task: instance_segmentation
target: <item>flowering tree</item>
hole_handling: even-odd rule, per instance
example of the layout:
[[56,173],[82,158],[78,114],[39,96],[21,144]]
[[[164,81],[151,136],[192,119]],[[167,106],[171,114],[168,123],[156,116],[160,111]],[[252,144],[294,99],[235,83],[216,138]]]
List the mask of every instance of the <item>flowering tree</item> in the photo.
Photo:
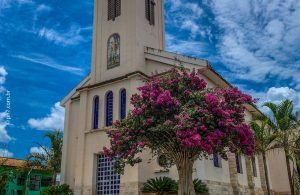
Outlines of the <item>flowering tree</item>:
[[144,86],[138,88],[139,92],[131,97],[131,102],[133,109],[125,120],[116,122],[113,130],[108,131],[111,145],[109,148],[104,147],[102,153],[108,156],[116,161],[116,170],[122,173],[126,164],[133,165],[142,161],[138,154],[142,152],[145,148],[149,148],[154,156],[164,154],[168,159],[169,165],[176,165],[179,176],[179,194],[195,195],[192,177],[193,165],[196,159],[206,158],[211,154],[216,153],[220,155],[225,159],[228,152],[240,152],[247,155],[252,155],[254,144],[254,139],[249,127],[244,120],[244,104],[253,103],[252,98],[248,95],[242,93],[235,88],[222,89],[216,88],[214,89],[206,87],[206,82],[202,79],[199,72],[194,71],[190,73],[183,69],[173,69],[164,75],[159,77],[155,77],[145,82]]

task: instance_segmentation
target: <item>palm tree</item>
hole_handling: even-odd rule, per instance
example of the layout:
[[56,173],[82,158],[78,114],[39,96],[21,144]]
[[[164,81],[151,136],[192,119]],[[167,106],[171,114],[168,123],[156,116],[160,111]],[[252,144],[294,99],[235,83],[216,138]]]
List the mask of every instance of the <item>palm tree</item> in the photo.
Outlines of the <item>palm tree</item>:
[[[157,178],[152,178],[147,180],[143,185],[142,190],[142,192],[149,193],[154,193],[158,195],[162,195],[179,192],[178,191],[178,182],[168,177],[158,177],[160,178],[155,177]],[[202,180],[196,179],[194,179],[193,182],[194,188],[196,193],[199,194],[208,194],[208,190],[207,186]]]
[[251,120],[251,128],[252,128],[255,139],[255,152],[258,154],[262,154],[265,173],[266,182],[267,188],[267,193],[270,195],[271,193],[270,188],[270,184],[268,174],[268,169],[266,159],[266,153],[274,148],[271,146],[273,146],[274,141],[276,138],[276,134],[269,129],[268,126],[268,119],[267,117],[263,115],[264,116],[256,116],[252,122]]
[[208,194],[208,190],[209,191],[206,184],[201,181],[203,180],[198,179],[194,179],[193,182],[195,190],[196,193],[201,194]]
[[296,129],[297,127],[297,121],[293,108],[293,102],[289,100],[283,100],[282,102],[278,104],[278,105],[271,102],[267,102],[263,105],[270,109],[271,113],[271,117],[269,117],[268,124],[272,129],[272,130],[276,131],[278,135],[276,140],[276,144],[278,148],[282,148],[284,150],[285,154],[285,158],[286,162],[290,188],[291,190],[291,194],[293,195],[295,194],[292,177],[290,161],[292,153],[295,147],[295,144],[298,132]]
[[150,193],[154,193],[158,195],[163,195],[168,193],[177,192],[177,187],[178,189],[177,183],[176,181],[168,177],[158,177],[160,178],[155,178],[149,179],[145,182],[142,188],[142,192]]
[[55,184],[56,175],[61,172],[60,171],[62,154],[62,147],[63,141],[62,139],[63,135],[61,131],[55,130],[56,131],[46,133],[44,137],[49,139],[50,141],[50,147],[48,148],[40,144],[38,144],[39,146],[42,150],[42,152],[34,152],[28,155],[27,158],[27,165],[30,167],[40,167],[46,169],[51,170],[54,172],[53,179],[53,184]]

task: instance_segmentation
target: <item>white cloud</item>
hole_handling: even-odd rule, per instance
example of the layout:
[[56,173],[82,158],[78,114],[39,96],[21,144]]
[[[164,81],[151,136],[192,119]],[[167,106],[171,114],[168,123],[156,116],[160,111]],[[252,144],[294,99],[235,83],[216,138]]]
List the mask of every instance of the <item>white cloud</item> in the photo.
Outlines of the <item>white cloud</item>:
[[39,37],[47,39],[47,40],[56,44],[65,46],[72,45],[76,45],[85,40],[81,34],[81,29],[80,27],[76,25],[72,25],[68,31],[60,32],[59,32],[54,29],[50,29],[45,27],[41,29],[40,29],[38,33]]
[[53,9],[51,7],[44,4],[42,4],[38,6],[36,10],[40,12],[43,11],[49,11]]
[[11,0],[0,0],[0,10],[3,9],[9,8],[10,6]]
[[275,102],[273,103],[278,103],[285,99],[288,99],[293,101],[295,105],[300,106],[298,105],[300,98],[299,100],[300,95],[294,89],[287,87],[281,87],[277,88],[275,87],[271,87],[267,92],[267,100],[270,101]]
[[188,53],[190,55],[203,55],[207,54],[206,45],[203,43],[197,41],[191,40],[180,40],[173,36],[174,35],[166,34],[166,40],[167,50],[181,54],[186,54]]
[[59,70],[60,70],[72,73],[73,74],[79,75],[83,75],[83,71],[82,69],[70,66],[59,64],[56,62],[51,58],[47,56],[43,55],[28,56],[20,55],[13,55],[11,56],[22,60],[31,62],[33,63],[42,65]]
[[31,147],[30,149],[30,153],[34,153],[45,154],[46,153],[44,149],[41,147]]
[[0,142],[7,143],[13,140],[15,138],[13,138],[10,136],[9,136],[6,128],[9,126],[8,116],[6,112],[1,112],[0,115]]
[[187,9],[191,10],[193,15],[193,18],[200,18],[202,16],[203,12],[203,11],[199,5],[195,3],[188,3],[184,2],[184,7]]
[[194,36],[199,32],[199,28],[198,24],[194,23],[196,22],[192,20],[185,20],[184,22],[183,20],[182,27],[183,29],[190,30],[192,35],[193,36]]
[[0,66],[0,85],[3,85],[5,83],[6,79],[6,77],[8,74],[6,70],[3,66]]
[[215,23],[221,30],[218,46],[219,54],[222,61],[232,73],[233,78],[263,82],[267,81],[271,76],[275,76],[279,79],[292,79],[297,89],[300,89],[300,79],[299,75],[300,67],[300,58],[299,54],[300,46],[300,1],[292,0],[287,0],[283,3],[279,0],[263,0],[259,1],[247,0],[234,0],[230,1],[226,0],[214,0],[206,2],[210,6],[215,17]]
[[9,0],[0,0],[0,10],[2,9],[6,9],[11,7],[12,3],[16,2],[17,3],[20,5],[27,4],[33,4],[35,3],[31,0],[15,0],[17,1]]
[[8,158],[13,157],[13,153],[8,151],[7,149],[1,149],[0,147],[0,157],[3,157]]
[[18,0],[16,1],[20,4],[33,4],[35,3],[31,0]]
[[28,123],[30,127],[38,130],[63,130],[64,120],[64,108],[60,106],[59,102],[57,102],[54,107],[51,108],[51,113],[45,117],[44,118],[34,119],[32,118],[28,120]]
[[[15,138],[10,137],[7,131],[7,127],[9,126],[10,117],[6,111],[4,112],[0,112],[0,142],[8,143],[8,142],[13,140]],[[0,66],[0,93],[5,92],[3,91],[7,91],[6,90],[3,85],[5,84],[6,78],[6,77],[8,74],[6,70],[3,66]],[[5,103],[6,105],[6,101],[5,99]]]
[[241,89],[252,96],[253,98],[257,98],[260,100],[257,102],[257,106],[265,113],[268,113],[268,109],[267,108],[262,106],[265,102],[272,102],[276,104],[278,104],[282,101],[286,99],[293,101],[295,111],[300,111],[300,93],[298,92],[294,89],[287,87],[272,87],[265,91],[258,92],[253,90],[243,90],[243,87],[245,86],[239,86],[240,90]]
[[8,74],[6,70],[3,66],[0,66],[0,93],[2,93],[6,90],[4,86],[3,86],[6,80],[6,77]]
[[203,11],[201,7],[198,4],[194,3],[187,3],[182,0],[166,0],[166,5],[170,6],[170,10],[166,13],[166,23],[181,29],[190,32],[191,37],[194,38],[198,35],[200,35],[204,36],[205,34],[206,29],[203,29],[199,23],[196,21],[199,19],[203,16]]

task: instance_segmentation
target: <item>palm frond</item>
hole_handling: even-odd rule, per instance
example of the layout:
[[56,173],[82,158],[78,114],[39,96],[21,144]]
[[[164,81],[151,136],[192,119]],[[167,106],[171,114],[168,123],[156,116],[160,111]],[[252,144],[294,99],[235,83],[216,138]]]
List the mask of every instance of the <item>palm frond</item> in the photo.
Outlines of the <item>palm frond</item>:
[[271,102],[266,102],[262,105],[270,109],[272,114],[275,119],[277,115],[277,105]]
[[293,111],[293,102],[287,99],[283,101],[278,105],[277,106],[277,112],[278,118],[282,118],[289,117]]
[[177,192],[177,182],[174,180],[168,177],[161,177],[157,178],[153,178],[146,181],[143,186],[142,189],[143,192],[158,193],[176,192]]
[[266,152],[269,150],[271,150],[277,137],[277,134],[269,129],[268,126],[268,119],[267,121],[265,117],[264,120],[265,121],[251,121],[250,124],[255,140],[255,151],[259,152],[258,153],[262,152]]
[[200,194],[208,193],[208,189],[205,183],[204,184],[201,180],[197,179],[195,179],[193,180],[194,188],[196,193],[202,193]]
[[41,144],[38,144],[40,148],[42,148],[43,152],[39,153],[32,153],[28,155],[26,159],[27,165],[27,166],[32,167],[38,167],[50,169],[54,171],[56,173],[60,172],[60,166],[62,154],[62,132],[56,130],[51,132],[47,132],[44,137],[50,140],[50,144],[49,148]]

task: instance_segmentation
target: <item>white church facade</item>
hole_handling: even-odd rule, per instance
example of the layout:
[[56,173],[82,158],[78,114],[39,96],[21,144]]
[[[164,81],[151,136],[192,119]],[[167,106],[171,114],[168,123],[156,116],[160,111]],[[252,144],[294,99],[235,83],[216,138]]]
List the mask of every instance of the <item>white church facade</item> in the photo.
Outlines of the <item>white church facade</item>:
[[[209,87],[231,87],[230,83],[223,79],[210,65],[208,61],[189,57],[165,51],[164,14],[164,0],[95,0],[92,63],[91,73],[60,102],[65,108],[65,119],[63,153],[61,176],[61,182],[70,185],[76,195],[105,195],[124,194],[133,195],[142,194],[140,188],[147,179],[156,177],[167,176],[174,179],[178,178],[176,168],[165,169],[161,167],[156,159],[151,159],[151,155],[146,152],[142,154],[143,162],[133,167],[126,167],[124,175],[115,174],[112,168],[112,164],[106,157],[98,155],[103,146],[109,146],[109,141],[104,130],[109,129],[113,121],[124,118],[131,108],[130,101],[131,95],[137,92],[137,87],[143,85],[142,79],[149,78],[155,74],[163,73],[174,67],[182,65],[189,69],[201,69],[203,79],[207,82]],[[251,158],[229,154],[229,161],[221,160],[218,156],[213,156],[209,159],[198,160],[194,166],[194,178],[199,178],[207,184],[210,194],[264,194],[266,190],[265,174],[261,155]],[[253,115],[261,113],[252,105],[246,105],[246,121],[250,121]]]

